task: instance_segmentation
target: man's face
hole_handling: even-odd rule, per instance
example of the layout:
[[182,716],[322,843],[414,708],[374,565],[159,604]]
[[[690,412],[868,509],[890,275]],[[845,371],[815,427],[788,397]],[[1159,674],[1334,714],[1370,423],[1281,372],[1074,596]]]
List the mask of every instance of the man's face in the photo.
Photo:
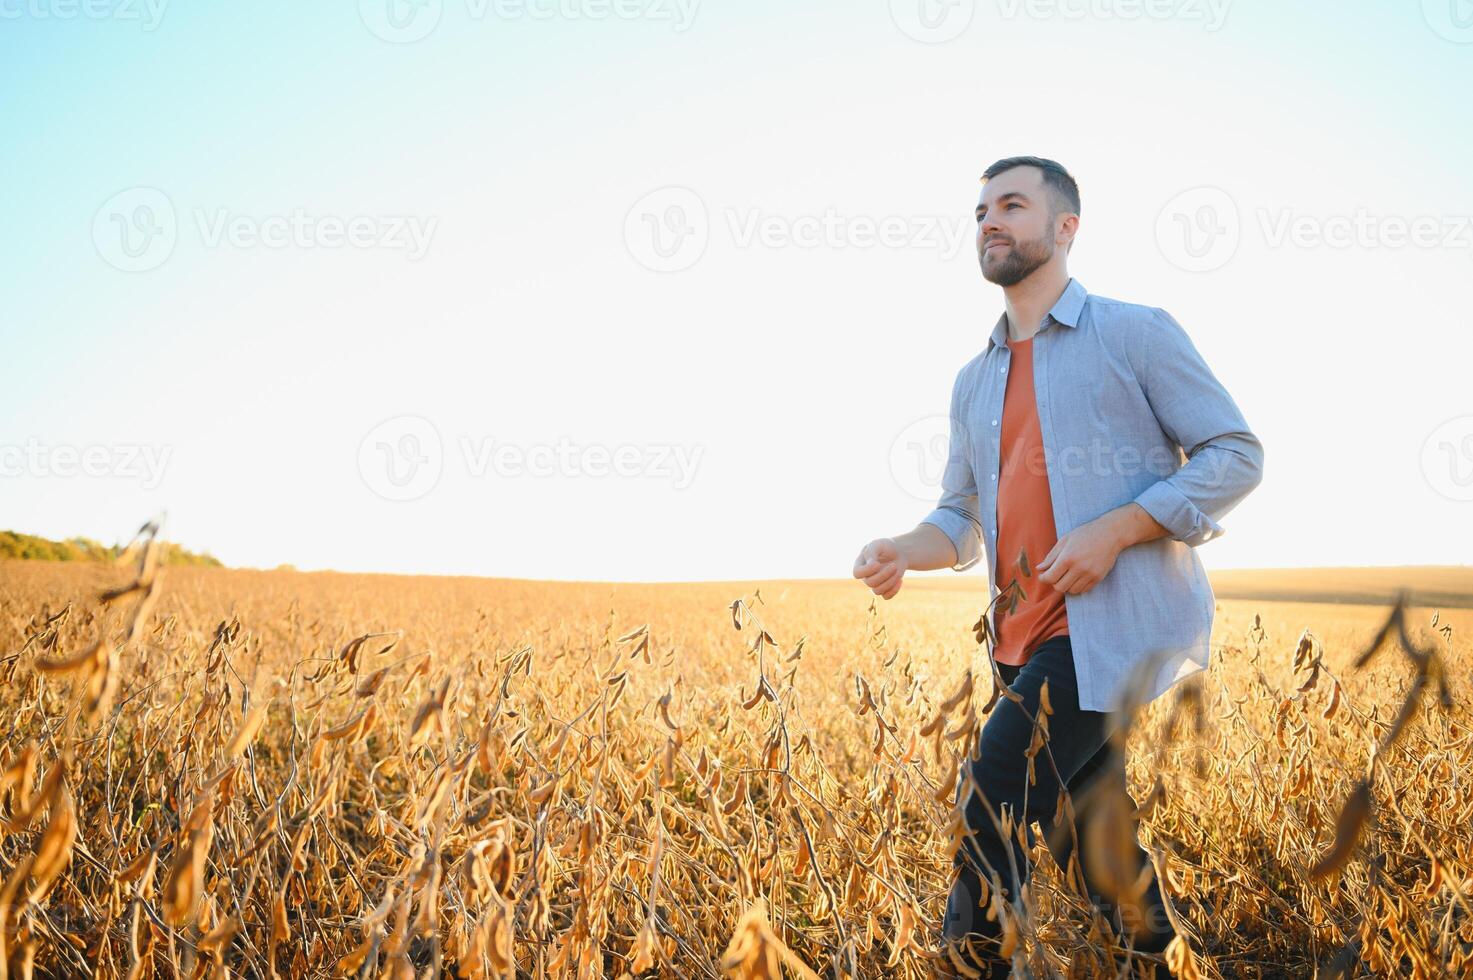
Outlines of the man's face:
[[1051,211],[1048,193],[1039,168],[1021,165],[985,181],[977,210],[978,227],[977,244],[982,274],[989,281],[1005,287],[1015,285],[1051,259],[1055,251],[1055,224]]

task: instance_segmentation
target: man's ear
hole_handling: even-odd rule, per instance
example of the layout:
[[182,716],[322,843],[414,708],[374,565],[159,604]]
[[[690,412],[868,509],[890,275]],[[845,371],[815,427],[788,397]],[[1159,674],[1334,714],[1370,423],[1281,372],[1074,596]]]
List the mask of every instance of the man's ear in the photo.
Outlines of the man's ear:
[[1056,238],[1067,236],[1066,244],[1066,254],[1071,247],[1078,230],[1079,222],[1079,216],[1070,212],[1060,216],[1061,219],[1056,234]]

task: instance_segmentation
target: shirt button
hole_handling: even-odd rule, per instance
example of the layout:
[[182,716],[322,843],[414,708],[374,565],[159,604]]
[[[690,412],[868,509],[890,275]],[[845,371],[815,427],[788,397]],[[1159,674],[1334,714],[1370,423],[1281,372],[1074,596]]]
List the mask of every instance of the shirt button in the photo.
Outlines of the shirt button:
[[995,473],[991,475],[991,479],[996,482],[997,476]]
[[1006,366],[1005,366],[1000,369],[1000,373],[1006,374],[1007,370]]
[[997,426],[999,421],[995,419],[991,421],[993,426]]

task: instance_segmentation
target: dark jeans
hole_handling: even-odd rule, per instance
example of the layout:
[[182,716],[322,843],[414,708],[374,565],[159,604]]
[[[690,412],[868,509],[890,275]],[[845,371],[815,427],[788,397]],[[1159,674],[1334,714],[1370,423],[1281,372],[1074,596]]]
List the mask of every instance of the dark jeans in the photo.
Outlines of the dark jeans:
[[[956,800],[967,800],[963,812],[966,833],[953,861],[958,875],[947,906],[944,933],[948,942],[968,937],[981,955],[967,958],[987,976],[1007,976],[1007,965],[995,956],[1002,926],[986,917],[991,902],[979,907],[979,874],[993,887],[1000,884],[1008,901],[1015,899],[1031,871],[1015,828],[1022,822],[1030,845],[1034,842],[1033,821],[1042,826],[1052,857],[1068,875],[1071,856],[1076,856],[1091,900],[1120,931],[1113,906],[1104,899],[1089,872],[1087,827],[1093,802],[1101,791],[1122,793],[1131,811],[1132,869],[1140,871],[1150,860],[1136,840],[1135,802],[1129,795],[1124,758],[1110,737],[1111,714],[1079,709],[1077,683],[1069,636],[1057,636],[1042,642],[1022,668],[998,663],[998,671],[1010,689],[1023,697],[1022,706],[1000,696],[982,727],[976,757],[964,759]],[[1138,950],[1160,951],[1173,935],[1154,874],[1141,902],[1147,915],[1133,941]],[[1029,786],[1027,751],[1033,739],[1033,717],[1039,712],[1039,691],[1046,679],[1051,710],[1046,744],[1034,756],[1034,784]],[[1069,793],[1076,818],[1053,827],[1061,781]],[[1014,833],[1003,838],[986,812],[983,797],[1000,821],[1004,805],[1012,810]],[[982,795],[970,786],[968,772]]]

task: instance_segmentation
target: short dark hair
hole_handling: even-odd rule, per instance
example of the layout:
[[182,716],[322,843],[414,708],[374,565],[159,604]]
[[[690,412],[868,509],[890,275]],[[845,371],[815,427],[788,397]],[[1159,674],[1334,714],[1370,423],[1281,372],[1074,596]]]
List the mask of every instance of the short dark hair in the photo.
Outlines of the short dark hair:
[[998,160],[989,166],[980,178],[984,182],[1016,167],[1029,166],[1038,168],[1042,173],[1044,186],[1050,191],[1053,200],[1051,208],[1053,214],[1068,211],[1078,215],[1080,211],[1080,198],[1078,186],[1075,180],[1062,165],[1055,161],[1035,156],[1015,156]]

